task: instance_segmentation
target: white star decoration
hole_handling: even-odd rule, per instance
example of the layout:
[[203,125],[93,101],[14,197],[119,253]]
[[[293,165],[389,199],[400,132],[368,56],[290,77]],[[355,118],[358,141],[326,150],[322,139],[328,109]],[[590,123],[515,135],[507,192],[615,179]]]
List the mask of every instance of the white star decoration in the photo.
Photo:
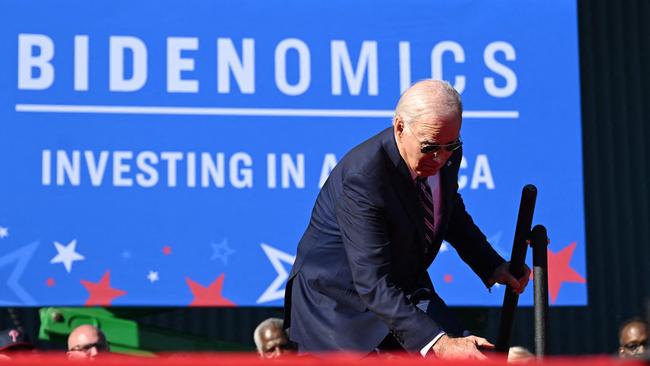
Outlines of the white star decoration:
[[1,227],[0,225],[0,239],[2,239],[8,236],[9,236],[8,229],[7,227]]
[[502,233],[503,232],[499,231],[489,238],[488,237],[488,242],[489,242],[493,245],[499,245]]
[[[500,241],[501,235],[501,230],[494,235],[489,238],[488,237],[488,241],[495,249],[500,255],[504,256],[503,250],[498,246]],[[442,253],[449,251],[450,247],[450,245],[447,241],[443,241],[440,247],[439,252]]]
[[75,251],[76,245],[77,244],[76,239],[64,246],[60,243],[55,241],[54,245],[57,251],[57,255],[51,259],[50,264],[63,263],[65,268],[68,273],[70,273],[72,268],[72,263],[75,261],[85,260],[85,257]]
[[445,241],[444,240],[441,244],[439,251],[441,253],[447,252],[449,249],[449,244]]
[[154,271],[150,270],[147,276],[147,279],[152,283],[159,281],[159,275],[157,271]]
[[285,290],[282,286],[288,278],[289,274],[281,262],[284,262],[292,266],[296,257],[281,251],[261,242],[261,246],[272,265],[277,273],[277,276],[257,301],[258,304],[282,299],[284,298]]

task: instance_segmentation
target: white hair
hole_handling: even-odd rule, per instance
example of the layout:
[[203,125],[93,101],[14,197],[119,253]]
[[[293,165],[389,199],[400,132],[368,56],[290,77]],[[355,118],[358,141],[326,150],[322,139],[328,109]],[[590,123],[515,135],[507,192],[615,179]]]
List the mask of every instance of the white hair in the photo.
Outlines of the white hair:
[[263,330],[268,327],[275,327],[283,329],[283,320],[278,318],[268,318],[260,323],[255,329],[253,335],[255,344],[258,351],[261,355],[263,351],[262,348],[262,342],[261,335]]
[[394,118],[399,117],[404,123],[409,124],[422,119],[431,117],[456,113],[462,117],[462,102],[459,94],[447,81],[428,79],[417,82],[413,85],[402,94],[395,109],[395,113]]

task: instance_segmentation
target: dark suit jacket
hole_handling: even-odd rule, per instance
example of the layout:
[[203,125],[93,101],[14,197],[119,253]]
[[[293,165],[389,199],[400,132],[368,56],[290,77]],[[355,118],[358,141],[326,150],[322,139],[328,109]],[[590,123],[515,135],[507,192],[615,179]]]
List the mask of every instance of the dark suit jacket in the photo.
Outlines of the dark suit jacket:
[[418,309],[411,300],[411,295],[418,289],[434,290],[427,272],[444,239],[454,246],[461,257],[485,282],[503,260],[492,248],[466,211],[461,197],[458,193],[457,177],[462,154],[461,149],[457,149],[440,172],[442,220],[432,246],[425,244],[423,213],[414,182],[397,148],[392,127],[388,128],[350,151],[336,166],[318,195],[309,224],[299,244],[296,259],[287,284],[285,296],[285,328],[289,328],[290,339],[297,343],[301,353],[339,350],[371,352],[390,332],[407,351],[417,352],[443,330],[442,322]]

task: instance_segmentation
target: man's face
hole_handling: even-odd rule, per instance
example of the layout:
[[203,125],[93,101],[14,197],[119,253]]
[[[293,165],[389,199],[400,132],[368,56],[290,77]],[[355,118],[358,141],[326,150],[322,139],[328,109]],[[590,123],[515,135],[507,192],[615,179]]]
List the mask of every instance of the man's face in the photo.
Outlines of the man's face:
[[619,349],[619,355],[623,358],[631,358],[640,356],[644,353],[648,346],[648,338],[647,327],[644,323],[638,322],[634,322],[627,325],[621,332],[620,337],[621,345]]
[[423,147],[430,145],[444,145],[451,144],[457,141],[460,133],[461,119],[456,113],[451,113],[448,116],[424,118],[419,121],[412,122],[408,125],[397,116],[394,122],[394,128],[398,145],[401,154],[408,165],[418,176],[425,177],[435,175],[446,162],[453,153],[444,148],[440,149],[435,153],[430,152],[428,153],[422,152]]
[[68,358],[72,359],[93,358],[97,357],[99,353],[106,350],[106,346],[105,342],[96,331],[91,329],[79,331],[72,335],[68,341],[68,350],[67,354]]
[[262,351],[261,358],[276,358],[287,352],[288,341],[284,332],[283,329],[276,327],[268,327],[263,330],[261,334],[262,347]]

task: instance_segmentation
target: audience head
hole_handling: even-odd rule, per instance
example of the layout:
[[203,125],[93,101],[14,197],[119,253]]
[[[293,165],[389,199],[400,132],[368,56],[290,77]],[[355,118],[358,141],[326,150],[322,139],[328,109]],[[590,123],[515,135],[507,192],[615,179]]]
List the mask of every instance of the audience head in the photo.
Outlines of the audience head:
[[67,355],[69,359],[95,358],[101,353],[108,352],[109,348],[105,336],[101,330],[94,326],[90,325],[81,325],[73,330],[68,337],[68,350]]
[[632,358],[641,357],[648,348],[648,328],[646,323],[640,319],[636,318],[627,321],[621,325],[619,332],[619,356],[622,358]]
[[518,346],[514,346],[509,348],[509,350],[507,358],[507,362],[511,363],[526,362],[530,361],[535,359],[535,356],[529,351],[526,348]]
[[269,318],[260,323],[256,328],[254,332],[254,340],[258,353],[261,358],[276,358],[286,353],[289,348],[289,341],[283,328],[283,321],[278,318]]
[[33,344],[29,341],[26,335],[20,329],[11,328],[0,331],[0,359],[11,359],[11,355],[22,352],[32,351],[34,348]]

